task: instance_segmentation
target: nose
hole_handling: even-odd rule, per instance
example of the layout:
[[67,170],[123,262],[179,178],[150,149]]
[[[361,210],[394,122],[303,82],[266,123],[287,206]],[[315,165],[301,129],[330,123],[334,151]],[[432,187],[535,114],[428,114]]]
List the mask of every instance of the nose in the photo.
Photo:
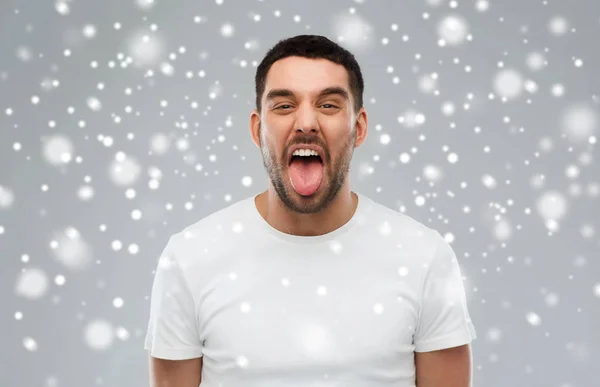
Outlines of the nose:
[[314,133],[318,132],[317,131],[317,129],[313,129],[315,128],[308,130],[307,128],[306,130],[302,127],[301,127],[297,129],[297,131],[301,131],[303,133],[309,132]]
[[295,126],[297,129],[297,131],[301,131],[304,133],[310,132],[315,133],[319,131],[319,125],[317,117],[317,113],[312,106],[306,104],[299,107],[296,111],[296,119]]

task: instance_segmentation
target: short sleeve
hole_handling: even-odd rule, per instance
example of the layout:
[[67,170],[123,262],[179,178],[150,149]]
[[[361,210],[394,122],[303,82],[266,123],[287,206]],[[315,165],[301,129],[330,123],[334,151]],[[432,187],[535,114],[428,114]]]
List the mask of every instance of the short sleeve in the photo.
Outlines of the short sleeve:
[[435,231],[436,244],[435,251],[425,274],[423,282],[419,320],[414,337],[415,352],[428,352],[468,344],[476,338],[476,333],[468,312],[465,291],[460,268],[454,252],[451,247],[437,231]]
[[153,282],[151,293],[150,310],[150,315],[144,347],[153,357],[172,360],[181,360],[202,357],[202,347],[198,333],[194,299],[190,292],[177,259],[173,253],[173,244],[174,240],[173,235],[169,240],[160,257]]

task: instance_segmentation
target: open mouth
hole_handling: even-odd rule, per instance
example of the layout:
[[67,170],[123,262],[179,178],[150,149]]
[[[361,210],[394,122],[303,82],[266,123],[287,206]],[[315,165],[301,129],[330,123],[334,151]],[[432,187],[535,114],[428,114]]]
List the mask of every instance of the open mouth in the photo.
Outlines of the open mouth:
[[302,156],[294,155],[290,158],[289,165],[290,165],[294,162],[303,162],[308,163],[313,162],[317,162],[317,161],[323,164],[323,161],[320,155],[314,155]]

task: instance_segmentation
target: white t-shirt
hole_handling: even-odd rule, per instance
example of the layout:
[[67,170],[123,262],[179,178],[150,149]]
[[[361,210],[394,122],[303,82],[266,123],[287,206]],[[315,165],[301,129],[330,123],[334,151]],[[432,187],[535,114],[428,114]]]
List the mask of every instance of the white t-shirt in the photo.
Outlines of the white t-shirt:
[[453,250],[438,232],[405,215],[390,209],[357,192],[359,198],[358,207],[351,220],[336,230],[324,235],[309,237],[291,235],[279,231],[268,224],[257,210],[253,196],[239,201],[202,219],[170,237],[159,261],[151,293],[150,319],[144,345],[153,357],[173,360],[203,357],[202,387],[381,387],[409,387],[415,384],[414,352],[426,352],[467,344],[477,337],[469,315],[461,272]]

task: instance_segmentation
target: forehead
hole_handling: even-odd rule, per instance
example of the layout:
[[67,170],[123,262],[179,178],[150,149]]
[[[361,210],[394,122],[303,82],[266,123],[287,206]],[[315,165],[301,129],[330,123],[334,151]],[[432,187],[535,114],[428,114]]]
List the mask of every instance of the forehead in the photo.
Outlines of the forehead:
[[347,70],[343,66],[325,59],[312,59],[300,57],[289,57],[276,61],[270,68],[266,78],[265,93],[272,89],[290,89],[302,94],[307,93],[316,93],[323,89],[333,85],[345,87],[349,93],[349,78]]

